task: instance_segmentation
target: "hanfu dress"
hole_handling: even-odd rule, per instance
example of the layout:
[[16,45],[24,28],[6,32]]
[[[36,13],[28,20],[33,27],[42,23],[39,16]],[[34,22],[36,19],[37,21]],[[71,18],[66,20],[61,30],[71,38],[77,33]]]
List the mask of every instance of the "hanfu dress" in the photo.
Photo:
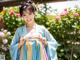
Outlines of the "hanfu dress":
[[[40,25],[38,25],[36,24],[35,28],[36,29],[31,31],[33,32],[29,33],[27,28],[25,24],[24,26],[18,28],[16,31],[11,43],[10,48],[10,50],[11,60],[59,60],[57,58],[57,54],[56,50],[58,46],[58,43],[57,42],[49,32],[46,28]],[[31,38],[33,37],[31,36],[36,34],[40,34],[44,39],[45,37],[47,41],[47,45],[46,46],[40,42],[40,40],[36,38]],[[25,41],[25,42],[23,46],[19,49],[18,47],[18,43],[20,39],[20,37],[24,37],[22,36],[28,36],[29,37],[29,41],[26,41],[26,38]]]

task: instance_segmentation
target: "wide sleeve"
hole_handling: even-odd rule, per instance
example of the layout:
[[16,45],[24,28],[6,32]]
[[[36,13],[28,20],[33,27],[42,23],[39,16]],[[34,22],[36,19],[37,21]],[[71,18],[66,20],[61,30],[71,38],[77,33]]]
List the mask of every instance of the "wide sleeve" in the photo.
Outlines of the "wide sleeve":
[[18,60],[19,54],[18,44],[19,36],[19,29],[17,29],[13,38],[10,46],[10,50],[11,60]]
[[44,28],[44,34],[47,40],[48,46],[48,53],[50,57],[50,60],[58,60],[57,55],[56,48],[57,50],[58,45],[57,41],[55,39],[45,27]]

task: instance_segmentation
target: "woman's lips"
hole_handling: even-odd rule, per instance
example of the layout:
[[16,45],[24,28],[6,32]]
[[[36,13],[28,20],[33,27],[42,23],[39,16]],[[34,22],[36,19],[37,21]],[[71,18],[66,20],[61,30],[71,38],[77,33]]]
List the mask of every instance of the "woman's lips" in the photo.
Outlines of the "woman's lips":
[[32,19],[27,19],[28,22],[32,21],[30,20]]

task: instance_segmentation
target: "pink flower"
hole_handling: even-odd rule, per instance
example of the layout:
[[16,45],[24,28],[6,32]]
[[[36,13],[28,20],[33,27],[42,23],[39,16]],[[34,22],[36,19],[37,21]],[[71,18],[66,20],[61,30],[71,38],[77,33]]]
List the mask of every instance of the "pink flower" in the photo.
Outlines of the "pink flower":
[[15,14],[14,10],[10,10],[10,13],[8,13],[12,16]]
[[3,30],[4,33],[7,33],[7,30]]
[[62,11],[60,15],[63,16],[64,16],[68,14],[68,11],[63,11],[63,13]]
[[62,18],[60,16],[56,16],[56,20],[60,20]]
[[15,16],[20,17],[20,14],[18,13],[15,14],[17,15]]
[[5,38],[2,42],[4,43],[2,44],[7,44],[8,42],[7,38],[6,40]]
[[59,14],[63,16],[64,16],[68,14],[68,12],[66,8]]
[[67,11],[66,7],[64,10],[65,11]]
[[11,35],[11,33],[9,32],[7,32],[7,35]]
[[79,16],[79,14],[77,13],[72,14],[75,16]]
[[0,37],[4,37],[5,36],[3,32],[0,32]]

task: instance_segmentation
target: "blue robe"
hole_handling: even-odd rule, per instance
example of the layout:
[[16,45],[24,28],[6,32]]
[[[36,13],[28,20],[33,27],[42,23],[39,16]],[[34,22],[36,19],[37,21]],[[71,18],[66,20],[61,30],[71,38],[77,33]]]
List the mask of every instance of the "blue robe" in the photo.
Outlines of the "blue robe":
[[[36,24],[36,31],[37,33],[41,33],[43,37],[45,37],[47,41],[48,44],[45,49],[46,49],[47,54],[48,56],[48,60],[59,60],[57,58],[57,54],[56,50],[58,46],[58,43],[57,42],[47,29],[44,27]],[[25,36],[27,33],[28,35],[28,32],[25,24],[24,26],[20,27],[17,29],[13,38],[10,46],[10,50],[11,60],[19,60],[20,56],[20,49],[18,48],[18,44],[20,37]],[[38,45],[37,49],[37,51],[35,47],[36,45],[35,41],[34,43],[33,41],[33,46],[32,44],[33,48],[32,53],[33,51],[32,55],[33,53],[32,60],[40,60],[40,51],[39,53],[40,50]],[[23,51],[24,49],[23,56],[23,60],[27,60],[27,50],[26,45],[24,42]],[[38,54],[35,54],[36,53]]]

